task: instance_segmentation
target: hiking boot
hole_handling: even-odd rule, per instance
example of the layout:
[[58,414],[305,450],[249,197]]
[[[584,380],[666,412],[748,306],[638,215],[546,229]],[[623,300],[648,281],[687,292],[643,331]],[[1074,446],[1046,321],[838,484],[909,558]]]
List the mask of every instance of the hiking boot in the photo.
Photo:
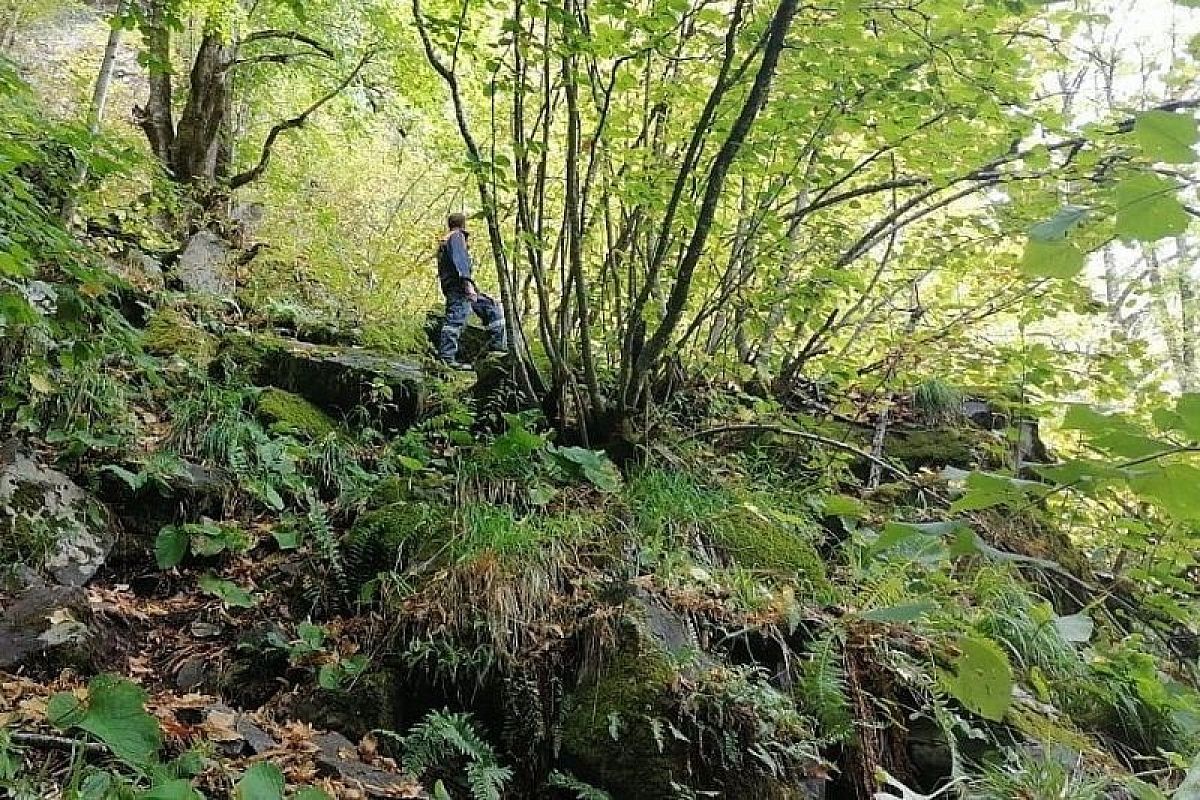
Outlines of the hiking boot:
[[473,371],[474,367],[470,364],[454,360],[441,362],[448,369],[454,371]]

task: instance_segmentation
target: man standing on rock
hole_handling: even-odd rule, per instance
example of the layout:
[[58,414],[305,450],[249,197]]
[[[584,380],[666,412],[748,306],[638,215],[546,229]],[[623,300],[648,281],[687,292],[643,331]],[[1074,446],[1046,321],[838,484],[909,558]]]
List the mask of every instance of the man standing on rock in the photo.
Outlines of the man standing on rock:
[[446,301],[445,321],[440,333],[438,357],[450,368],[458,370],[470,370],[473,366],[461,362],[458,357],[460,338],[472,310],[484,324],[489,334],[489,351],[506,352],[505,321],[499,305],[491,298],[478,292],[472,277],[472,265],[468,250],[468,232],[466,228],[466,217],[459,212],[448,216],[448,233],[442,238],[437,251],[438,272],[441,289]]

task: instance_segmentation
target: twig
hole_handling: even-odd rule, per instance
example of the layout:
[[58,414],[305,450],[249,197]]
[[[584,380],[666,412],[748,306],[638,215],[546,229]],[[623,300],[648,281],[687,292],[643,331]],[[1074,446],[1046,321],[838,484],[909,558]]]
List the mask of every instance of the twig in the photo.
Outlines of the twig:
[[10,733],[11,740],[16,743],[40,747],[56,749],[81,750],[85,752],[109,755],[109,748],[103,744],[88,742],[82,740],[52,735],[22,732]]

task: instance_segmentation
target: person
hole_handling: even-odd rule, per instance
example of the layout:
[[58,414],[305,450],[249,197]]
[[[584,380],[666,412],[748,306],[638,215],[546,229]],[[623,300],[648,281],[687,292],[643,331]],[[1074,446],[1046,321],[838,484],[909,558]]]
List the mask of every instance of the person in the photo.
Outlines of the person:
[[448,216],[448,232],[441,240],[437,253],[439,283],[446,302],[445,319],[439,335],[438,357],[451,369],[470,370],[472,366],[459,361],[460,338],[472,310],[480,318],[489,334],[489,351],[506,352],[505,321],[499,305],[491,298],[479,292],[473,280],[472,265],[468,249],[468,236],[465,214],[455,213]]

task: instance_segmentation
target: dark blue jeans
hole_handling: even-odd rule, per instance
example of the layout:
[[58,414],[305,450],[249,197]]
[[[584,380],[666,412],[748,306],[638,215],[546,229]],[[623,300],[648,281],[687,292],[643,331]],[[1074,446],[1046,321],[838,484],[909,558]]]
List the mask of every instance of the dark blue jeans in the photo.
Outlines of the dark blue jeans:
[[500,307],[492,298],[481,294],[472,302],[465,293],[455,292],[446,295],[446,309],[445,320],[440,335],[438,356],[445,361],[457,360],[461,334],[472,311],[479,317],[489,334],[489,347],[494,350],[506,350],[505,322]]

